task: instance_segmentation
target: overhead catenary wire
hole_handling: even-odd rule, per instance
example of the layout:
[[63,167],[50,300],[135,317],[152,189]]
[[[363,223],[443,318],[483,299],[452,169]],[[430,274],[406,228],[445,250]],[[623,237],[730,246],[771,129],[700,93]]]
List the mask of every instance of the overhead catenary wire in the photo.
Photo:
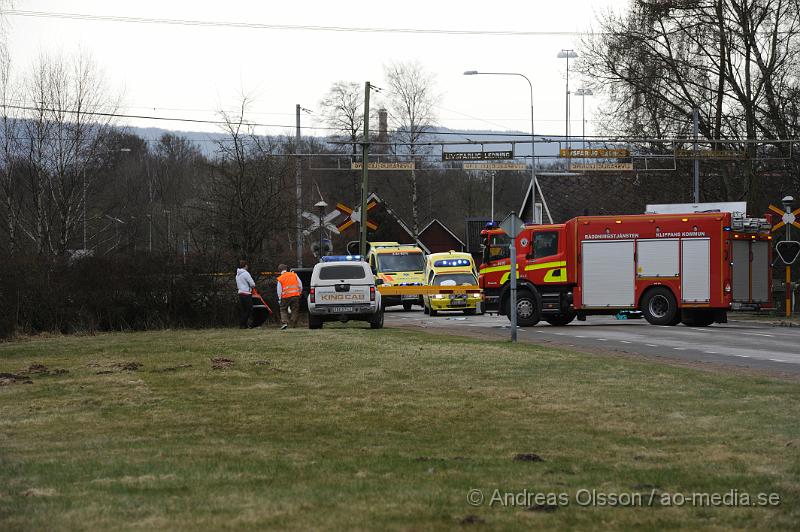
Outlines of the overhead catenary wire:
[[26,17],[67,19],[76,20],[142,24],[153,24],[206,27],[265,30],[314,31],[360,33],[388,33],[478,36],[494,36],[539,37],[544,36],[573,37],[599,35],[595,32],[565,31],[537,31],[462,29],[430,28],[421,28],[336,26],[273,24],[250,22],[224,21],[212,21],[204,20],[142,17],[109,15],[97,15],[81,13],[54,12],[10,9],[4,12],[5,15]]

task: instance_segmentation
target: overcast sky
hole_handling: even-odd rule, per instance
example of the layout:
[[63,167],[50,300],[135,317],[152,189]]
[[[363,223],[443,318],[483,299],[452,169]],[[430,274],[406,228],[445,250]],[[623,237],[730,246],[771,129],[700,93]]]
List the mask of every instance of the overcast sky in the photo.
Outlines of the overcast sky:
[[[333,82],[342,80],[383,85],[383,65],[391,61],[418,61],[434,75],[441,98],[437,111],[439,124],[454,129],[530,130],[530,105],[528,84],[521,78],[505,76],[463,76],[465,70],[520,72],[534,83],[536,134],[564,134],[566,60],[555,57],[561,48],[577,48],[581,33],[590,29],[598,12],[626,7],[626,0],[501,1],[489,2],[404,0],[400,2],[362,1],[157,1],[117,2],[94,0],[15,0],[13,10],[26,11],[284,25],[529,32],[566,32],[561,35],[458,35],[446,34],[260,29],[79,20],[11,15],[7,18],[8,43],[15,69],[24,71],[39,53],[75,53],[85,49],[102,68],[111,90],[122,93],[122,113],[214,119],[216,108],[234,109],[243,92],[254,99],[250,118],[277,126],[269,132],[286,134],[293,127],[295,103],[317,112],[318,102]],[[181,130],[207,130],[211,127],[174,122],[127,120],[129,124]],[[573,95],[572,134],[581,134],[581,100]],[[586,97],[587,134],[591,134],[593,110],[601,99]],[[313,114],[303,116],[304,126],[323,125]],[[572,92],[582,86],[582,80],[574,73],[569,76]],[[304,133],[323,134],[324,130],[309,130]]]

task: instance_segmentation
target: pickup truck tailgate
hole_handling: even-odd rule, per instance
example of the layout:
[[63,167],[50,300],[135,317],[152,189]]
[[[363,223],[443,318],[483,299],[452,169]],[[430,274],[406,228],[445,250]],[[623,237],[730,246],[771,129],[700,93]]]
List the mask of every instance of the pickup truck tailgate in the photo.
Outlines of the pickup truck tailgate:
[[317,307],[336,307],[336,312],[359,312],[364,310],[364,306],[369,307],[371,298],[371,285],[365,284],[338,283],[334,284],[319,285],[315,287],[315,302]]

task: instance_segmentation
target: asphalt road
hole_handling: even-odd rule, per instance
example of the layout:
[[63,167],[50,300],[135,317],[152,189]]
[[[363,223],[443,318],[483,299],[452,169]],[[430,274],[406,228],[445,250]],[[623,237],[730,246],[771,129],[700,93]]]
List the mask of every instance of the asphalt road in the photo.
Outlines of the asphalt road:
[[[533,327],[518,328],[518,340],[536,343],[550,343],[587,350],[616,351],[695,362],[707,362],[800,375],[800,327],[779,327],[753,321],[739,321],[729,314],[729,324],[716,324],[709,327],[653,326],[642,319],[632,320],[618,320],[606,316],[590,317],[584,322],[574,321],[566,327],[552,327],[544,321]],[[510,338],[510,321],[504,316],[491,315],[475,316],[464,316],[458,313],[446,314],[431,317],[416,308],[409,312],[404,312],[401,307],[390,307],[385,316],[385,327],[420,327],[431,330],[472,335],[478,332],[483,336],[500,339]]]

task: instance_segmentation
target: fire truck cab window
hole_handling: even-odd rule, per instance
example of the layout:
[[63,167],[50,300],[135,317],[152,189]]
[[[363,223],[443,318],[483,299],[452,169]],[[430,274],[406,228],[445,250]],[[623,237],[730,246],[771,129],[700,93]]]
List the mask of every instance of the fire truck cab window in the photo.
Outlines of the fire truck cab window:
[[550,232],[536,232],[534,238],[534,259],[537,259],[554,255],[558,253],[558,233],[554,231]]
[[489,249],[489,260],[494,261],[509,258],[510,256],[510,248],[509,250],[510,238],[505,234],[495,234],[490,236]]

